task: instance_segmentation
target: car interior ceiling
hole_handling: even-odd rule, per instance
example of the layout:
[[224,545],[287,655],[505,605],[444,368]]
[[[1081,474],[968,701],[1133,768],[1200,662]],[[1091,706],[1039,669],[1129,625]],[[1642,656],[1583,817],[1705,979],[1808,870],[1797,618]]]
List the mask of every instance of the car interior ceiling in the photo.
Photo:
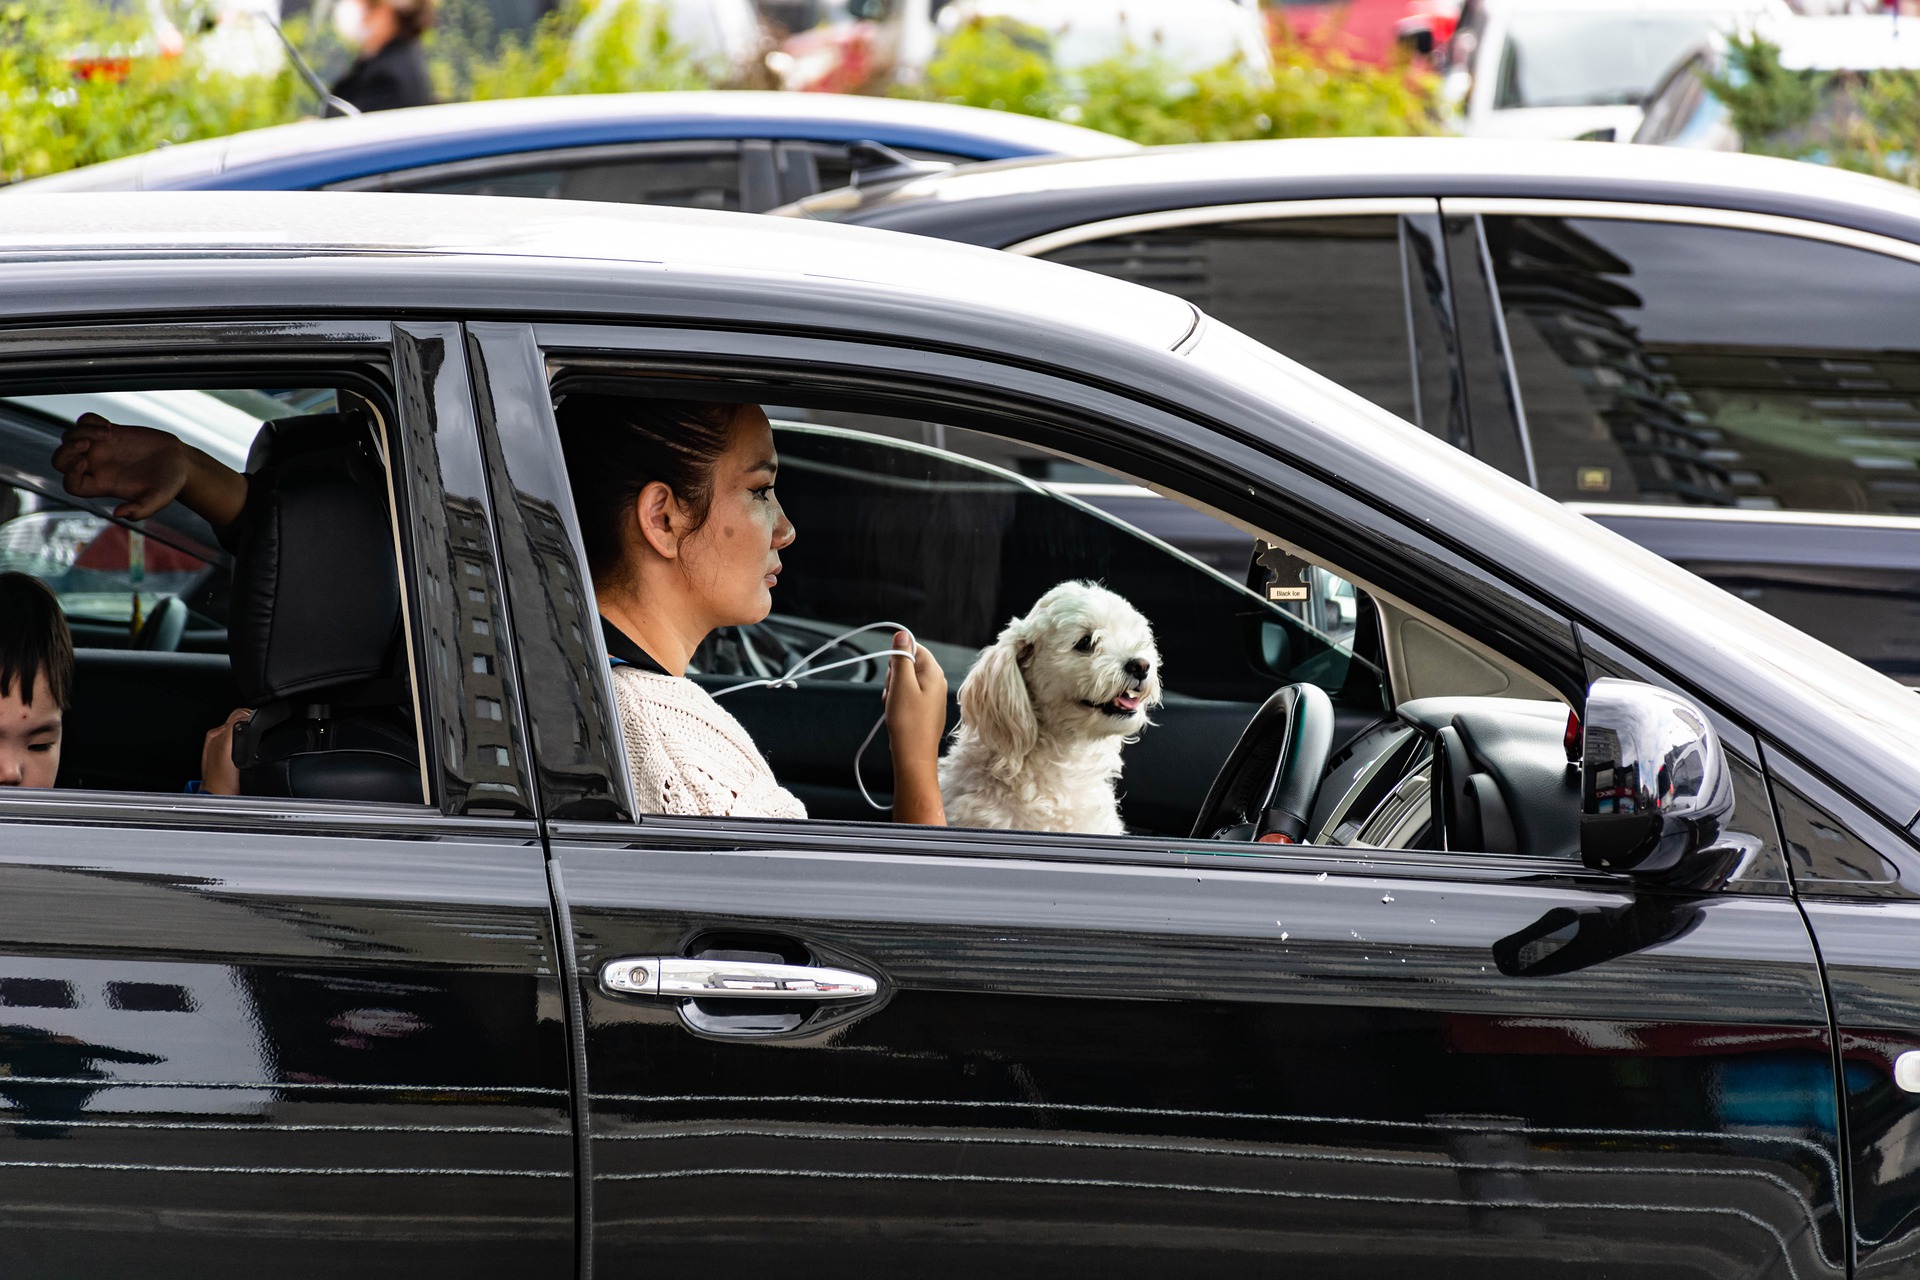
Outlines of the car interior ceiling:
[[239,706],[256,709],[240,774],[242,794],[419,803],[424,796],[400,606],[400,587],[377,405],[353,393],[305,389],[272,396],[169,391],[174,400],[231,426],[226,400],[247,403],[250,413],[321,407],[323,412],[292,412],[259,425],[248,447],[248,499],[239,519],[220,535],[177,501],[138,525],[111,516],[116,502],[68,495],[50,459],[68,422],[7,398],[0,404],[0,570],[22,570],[45,580],[60,599],[75,640],[74,700],[65,717],[59,786],[118,791],[179,792],[200,775],[203,736]]

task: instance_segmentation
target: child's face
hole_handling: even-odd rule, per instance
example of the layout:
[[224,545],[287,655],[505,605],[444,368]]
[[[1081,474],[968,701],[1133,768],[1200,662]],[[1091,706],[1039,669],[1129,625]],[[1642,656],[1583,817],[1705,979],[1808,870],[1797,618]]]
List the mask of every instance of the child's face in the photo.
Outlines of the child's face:
[[9,690],[0,696],[0,786],[52,788],[59,768],[62,721],[62,709],[55,703],[45,677],[37,674],[34,683],[35,700],[29,705],[22,697],[24,681],[15,680]]

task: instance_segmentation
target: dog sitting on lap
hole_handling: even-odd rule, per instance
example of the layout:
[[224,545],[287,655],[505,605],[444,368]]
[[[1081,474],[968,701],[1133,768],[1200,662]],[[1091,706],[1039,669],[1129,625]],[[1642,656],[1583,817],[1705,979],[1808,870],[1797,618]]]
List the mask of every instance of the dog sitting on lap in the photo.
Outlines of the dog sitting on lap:
[[1149,621],[1121,596],[1090,582],[1065,582],[1046,592],[1025,617],[1012,620],[981,656],[959,689],[960,723],[938,773],[948,822],[953,826],[1122,835],[1115,787],[1122,770],[1121,748],[1150,723],[1146,713],[1161,702],[1159,658]]

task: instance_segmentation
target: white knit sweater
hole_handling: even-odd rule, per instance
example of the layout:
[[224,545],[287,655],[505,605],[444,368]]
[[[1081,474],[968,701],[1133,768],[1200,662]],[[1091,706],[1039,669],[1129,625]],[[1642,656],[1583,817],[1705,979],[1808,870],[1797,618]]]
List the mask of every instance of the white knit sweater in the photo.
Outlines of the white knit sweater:
[[638,805],[642,813],[736,817],[806,818],[804,805],[780,785],[743,727],[694,681],[622,665],[613,670],[613,683]]

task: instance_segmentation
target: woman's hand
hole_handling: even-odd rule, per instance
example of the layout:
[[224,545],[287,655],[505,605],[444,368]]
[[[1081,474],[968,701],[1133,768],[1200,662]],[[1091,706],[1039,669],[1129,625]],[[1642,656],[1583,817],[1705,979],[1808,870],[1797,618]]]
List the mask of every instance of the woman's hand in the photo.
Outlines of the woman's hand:
[[925,646],[914,648],[912,637],[903,631],[894,633],[893,648],[917,653],[913,659],[895,655],[889,661],[884,693],[885,715],[895,774],[894,821],[924,825],[945,825],[937,772],[940,742],[944,733],[948,708],[947,682],[939,663]]
[[200,792],[218,795],[240,795],[240,782],[233,756],[233,737],[236,726],[250,718],[253,713],[252,708],[238,708],[231,712],[222,724],[207,731],[203,745]]
[[246,478],[167,432],[140,426],[111,423],[96,413],[83,414],[65,434],[51,461],[69,493],[82,498],[122,498],[112,514],[120,519],[145,520],[177,499],[221,531],[238,516],[246,495]]

